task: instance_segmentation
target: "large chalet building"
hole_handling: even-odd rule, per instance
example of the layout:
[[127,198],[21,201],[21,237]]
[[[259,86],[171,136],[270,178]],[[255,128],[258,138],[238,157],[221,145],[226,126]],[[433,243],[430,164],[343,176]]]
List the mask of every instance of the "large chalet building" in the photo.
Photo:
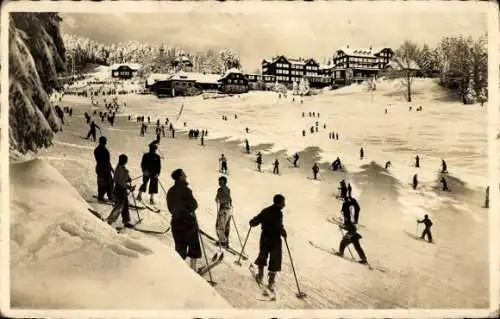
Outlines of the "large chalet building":
[[291,86],[294,82],[299,83],[302,78],[308,79],[311,87],[322,87],[330,85],[330,79],[319,75],[319,64],[313,58],[305,59],[299,59],[287,58],[283,54],[272,59],[264,59],[262,62],[262,75],[266,75],[275,76],[276,82]]
[[356,48],[352,48],[348,45],[337,50],[333,57],[333,64],[332,75],[334,84],[342,86],[343,85],[349,85],[352,83],[358,83],[377,76],[389,63],[394,55],[394,51],[389,48],[374,48],[370,47],[365,49]]

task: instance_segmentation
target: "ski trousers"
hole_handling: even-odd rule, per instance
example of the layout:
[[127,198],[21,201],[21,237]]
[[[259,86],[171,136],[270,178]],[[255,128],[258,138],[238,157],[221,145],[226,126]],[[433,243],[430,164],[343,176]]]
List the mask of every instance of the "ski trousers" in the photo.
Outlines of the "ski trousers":
[[339,249],[339,253],[343,255],[345,250],[349,244],[353,244],[353,245],[361,260],[366,260],[366,256],[360,244],[359,239],[353,239],[343,238],[341,241]]
[[259,249],[259,253],[254,263],[259,266],[266,266],[268,257],[269,257],[269,262],[268,271],[273,272],[277,272],[281,271],[282,257],[282,243],[280,237],[275,238],[271,238],[261,235]]
[[216,233],[218,237],[219,242],[222,244],[228,244],[229,240],[229,236],[230,222],[232,215],[232,208],[227,206],[221,206],[219,209],[217,216],[216,225]]
[[149,194],[157,194],[158,192],[158,185],[159,181],[157,176],[156,178],[154,175],[143,175],[143,182],[139,189],[140,192],[145,192],[149,181]]
[[107,219],[111,224],[115,222],[121,212],[122,220],[123,224],[130,222],[129,204],[128,199],[127,189],[124,188],[116,184],[115,191],[115,205]]
[[202,255],[198,232],[196,228],[195,221],[194,217],[188,217],[190,218],[174,219],[171,220],[171,229],[175,244],[175,249],[182,259],[185,259],[186,257],[195,258],[201,258]]

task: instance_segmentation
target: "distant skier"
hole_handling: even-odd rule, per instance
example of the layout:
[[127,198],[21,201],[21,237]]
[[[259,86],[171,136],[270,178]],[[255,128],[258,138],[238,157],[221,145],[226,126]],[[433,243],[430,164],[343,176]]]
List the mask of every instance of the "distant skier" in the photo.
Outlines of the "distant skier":
[[339,136],[338,133],[339,132],[335,133],[336,137],[336,140],[339,140]]
[[334,162],[332,162],[332,170],[335,171],[342,169],[341,161],[340,160],[338,156]]
[[312,168],[314,180],[317,180],[317,175],[319,171],[319,167],[317,163],[314,163],[313,167]]
[[168,191],[166,196],[168,209],[171,214],[171,229],[175,244],[175,249],[182,259],[186,259],[186,257],[190,257],[190,265],[193,270],[197,271],[197,259],[202,257],[199,238],[199,231],[195,215],[195,211],[198,207],[198,203],[194,197],[186,179],[186,175],[182,169],[176,169],[170,174],[175,183]]
[[274,168],[273,166],[273,174],[275,174],[279,175],[279,162],[277,158],[276,158],[273,164]]
[[352,187],[350,183],[348,183],[347,188],[347,196],[350,197],[351,197],[352,193]]
[[418,168],[420,167],[420,159],[418,155],[416,155],[415,160],[415,167]]
[[349,223],[348,224],[340,227],[346,230],[346,233],[344,234],[339,246],[339,251],[335,254],[343,258],[345,250],[349,244],[353,244],[353,245],[361,260],[360,263],[365,264],[367,263],[367,259],[365,254],[361,246],[359,240],[363,237],[357,232],[356,228],[353,224]]
[[444,159],[442,159],[442,172],[443,174],[447,174],[448,173],[447,169],[447,165]]
[[283,214],[282,210],[285,206],[285,199],[283,195],[278,194],[273,197],[273,205],[270,206],[262,210],[258,215],[251,219],[249,223],[252,228],[261,224],[262,233],[261,231],[259,250],[259,254],[254,262],[258,267],[258,273],[256,277],[257,282],[262,282],[264,274],[264,268],[267,264],[267,260],[269,255],[268,278],[268,289],[274,293],[274,288],[276,273],[281,271],[282,255],[282,247],[281,236],[283,236],[286,241],[287,234],[283,224]]
[[442,191],[448,191],[448,192],[450,191],[448,187],[446,179],[444,177],[444,176],[442,177],[440,182],[442,183]]
[[261,171],[261,166],[263,161],[262,158],[262,154],[259,152],[257,155],[256,164],[257,162],[257,168],[260,173]]
[[100,130],[101,132],[101,128],[93,121],[91,121],[90,125],[90,129],[87,135],[86,139],[89,139],[91,136],[94,143],[96,140],[96,128]]
[[229,240],[230,222],[232,215],[232,200],[230,190],[227,186],[227,178],[223,176],[218,178],[219,187],[215,199],[217,206],[216,232],[218,237],[218,245],[225,248],[229,247]]
[[298,163],[299,157],[298,153],[295,153],[293,157],[294,161],[293,160],[293,165],[296,169],[298,167]]
[[107,222],[110,226],[115,222],[121,212],[123,225],[128,228],[132,228],[135,226],[130,223],[129,205],[128,198],[128,190],[133,191],[135,187],[130,186],[131,180],[130,175],[126,165],[128,161],[128,157],[124,154],[120,154],[118,164],[114,171],[114,179],[115,185],[114,190],[115,204],[110,214],[107,218]]
[[97,185],[98,193],[97,197],[99,201],[104,201],[104,194],[107,194],[108,200],[113,200],[113,179],[112,174],[113,170],[112,165],[110,159],[110,154],[106,146],[107,141],[106,137],[102,136],[99,139],[99,144],[94,150],[94,155],[96,162],[96,166],[95,170],[97,175]]
[[414,174],[413,179],[412,186],[415,191],[418,186],[418,179],[417,174]]
[[341,180],[340,183],[340,187],[338,188],[340,193],[339,198],[341,199],[345,199],[347,195],[347,188],[345,182],[345,180]]
[[364,150],[362,146],[360,149],[360,160],[363,160],[364,156]]
[[250,154],[250,148],[248,139],[245,139],[245,150],[247,154]]
[[488,185],[485,192],[485,201],[484,208],[489,208],[489,192],[490,188]]
[[423,239],[425,238],[425,234],[426,236],[427,234],[428,240],[431,244],[433,242],[431,230],[431,226],[433,225],[432,221],[429,219],[427,214],[426,213],[423,220],[417,220],[417,222],[418,224],[423,223],[425,226],[425,228],[422,233],[420,238]]
[[385,168],[386,170],[390,168],[392,164],[391,161],[386,161],[385,166]]
[[220,173],[227,174],[228,170],[227,165],[227,160],[223,153],[222,155],[221,153],[221,157],[219,158],[220,168]]
[[141,167],[143,175],[143,184],[139,187],[139,193],[137,199],[142,202],[142,193],[146,191],[146,188],[149,182],[150,203],[154,205],[154,194],[158,194],[158,187],[159,177],[161,170],[161,161],[160,157],[157,153],[157,143],[151,143],[149,146],[149,152],[144,154],[141,161]]

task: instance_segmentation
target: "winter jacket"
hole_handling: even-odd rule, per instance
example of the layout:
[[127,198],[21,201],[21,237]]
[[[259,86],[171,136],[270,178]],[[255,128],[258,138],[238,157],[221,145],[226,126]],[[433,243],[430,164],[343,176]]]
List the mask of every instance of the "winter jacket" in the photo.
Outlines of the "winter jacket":
[[161,171],[161,160],[159,155],[153,152],[148,152],[143,155],[141,162],[141,168],[144,174],[147,175],[159,175]]
[[216,196],[216,200],[220,205],[222,207],[231,207],[232,203],[232,201],[230,193],[230,189],[226,186],[223,186],[218,188]]
[[198,208],[197,202],[193,195],[191,190],[187,185],[187,183],[176,182],[167,192],[167,206],[172,216],[172,219],[182,219],[187,218],[194,215],[195,210]]
[[250,226],[254,227],[261,224],[262,233],[260,237],[264,237],[272,239],[279,239],[280,235],[286,236],[286,232],[283,225],[283,214],[281,210],[278,206],[272,205],[262,210],[262,211],[250,221]]
[[123,165],[118,164],[115,169],[114,179],[115,185],[119,186],[123,188],[128,188],[128,183],[132,182],[131,181],[131,180],[128,169]]
[[104,174],[109,172],[113,169],[112,168],[110,161],[110,154],[106,147],[100,145],[95,148],[94,152],[94,156],[96,161],[96,170],[97,174]]

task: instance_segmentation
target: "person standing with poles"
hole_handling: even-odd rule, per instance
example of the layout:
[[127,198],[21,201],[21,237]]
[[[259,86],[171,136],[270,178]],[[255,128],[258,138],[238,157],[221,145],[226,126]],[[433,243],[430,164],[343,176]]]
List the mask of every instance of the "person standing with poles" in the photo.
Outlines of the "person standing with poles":
[[423,220],[417,220],[417,227],[418,225],[418,224],[423,223],[425,227],[420,237],[421,239],[425,239],[426,234],[427,235],[429,244],[430,243],[433,243],[432,235],[431,230],[430,230],[433,224],[431,220],[429,219],[427,214],[426,213]]
[[104,201],[104,194],[107,194],[108,200],[113,200],[113,181],[112,172],[114,172],[110,160],[110,154],[106,146],[107,141],[106,137],[102,136],[99,139],[99,144],[94,150],[94,155],[96,162],[96,166],[95,170],[97,175],[97,186],[98,192],[97,199],[100,201]]
[[133,191],[135,187],[131,186],[131,180],[128,169],[125,167],[128,161],[128,157],[124,154],[119,155],[119,162],[115,169],[115,173],[114,177],[115,185],[114,192],[115,190],[115,205],[107,219],[107,223],[111,225],[115,222],[118,217],[118,215],[121,211],[122,220],[124,227],[129,228],[134,228],[134,225],[130,223],[130,218],[128,196],[128,190]]
[[218,241],[217,243],[219,247],[226,248],[229,246],[229,240],[230,220],[232,216],[232,200],[230,190],[227,186],[227,178],[223,176],[218,178],[219,187],[215,199],[217,206],[216,232],[218,237]]
[[227,160],[223,153],[222,155],[221,153],[221,157],[219,158],[220,166],[220,173],[225,174],[227,175],[228,171],[227,164]]
[[[367,259],[365,254],[361,246],[359,241],[362,237],[358,232],[357,234],[356,226],[349,222],[342,226],[339,225],[339,228],[343,236],[339,247],[339,251],[335,253],[335,254],[343,258],[345,249],[347,248],[349,244],[353,244],[353,245],[361,260],[359,262],[363,264],[367,264]],[[342,229],[346,230],[346,234],[343,234]],[[351,256],[352,258],[352,253]]]
[[258,266],[258,273],[255,279],[260,285],[262,282],[264,274],[264,268],[267,264],[267,260],[269,256],[268,277],[268,284],[267,288],[274,293],[274,289],[276,273],[281,271],[282,257],[282,247],[281,236],[286,239],[287,234],[283,224],[283,215],[282,210],[285,206],[285,199],[283,195],[278,194],[273,197],[273,204],[270,206],[262,210],[258,215],[251,219],[249,223],[250,227],[257,227],[260,223],[262,231],[260,238],[259,253],[254,263]]
[[319,171],[319,167],[317,163],[314,163],[313,168],[312,166],[313,176],[314,180],[317,180],[317,175]]
[[198,207],[198,203],[194,197],[186,179],[186,175],[182,169],[176,169],[170,174],[175,183],[168,191],[166,195],[167,205],[168,209],[171,214],[171,229],[175,244],[175,249],[184,261],[188,257],[190,257],[190,265],[193,270],[197,272],[197,259],[202,258],[198,229],[195,215],[195,211]]
[[86,138],[84,138],[88,140],[91,136],[94,143],[96,140],[96,127],[101,133],[102,136],[101,128],[93,121],[92,120],[90,124],[90,129],[88,133]]
[[143,174],[143,183],[139,189],[139,193],[136,200],[142,201],[142,193],[146,191],[147,184],[150,182],[149,186],[150,202],[153,206],[155,204],[154,199],[154,194],[158,194],[158,183],[159,177],[161,170],[161,161],[160,157],[156,152],[158,148],[157,143],[153,142],[149,145],[149,152],[144,154],[141,161],[141,167]]

